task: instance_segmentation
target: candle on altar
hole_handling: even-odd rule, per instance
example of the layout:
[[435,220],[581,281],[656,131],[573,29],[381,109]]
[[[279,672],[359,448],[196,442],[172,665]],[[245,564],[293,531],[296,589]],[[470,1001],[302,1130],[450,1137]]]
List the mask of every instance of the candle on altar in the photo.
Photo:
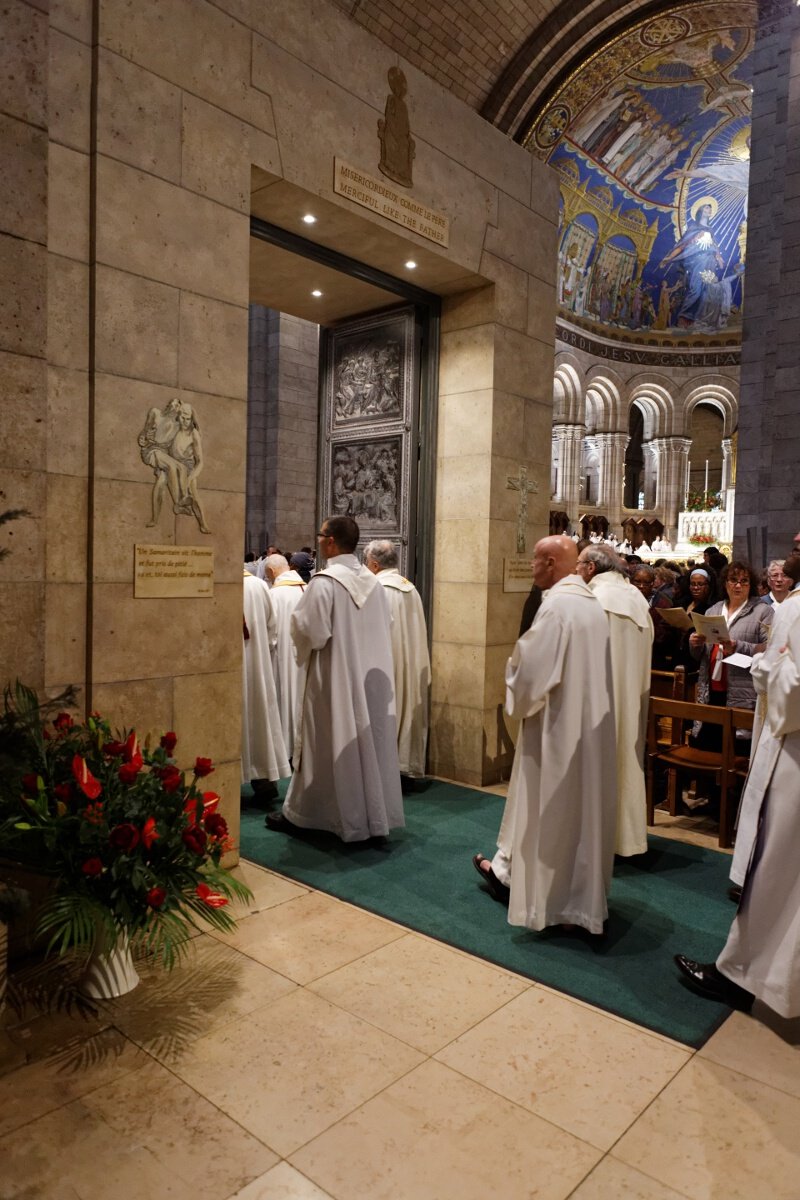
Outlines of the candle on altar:
[[705,459],[705,473],[704,492],[708,494],[709,476],[709,461]]
[[686,484],[685,490],[686,494],[686,502],[688,502],[688,496],[690,489],[691,463],[688,459],[687,461]]

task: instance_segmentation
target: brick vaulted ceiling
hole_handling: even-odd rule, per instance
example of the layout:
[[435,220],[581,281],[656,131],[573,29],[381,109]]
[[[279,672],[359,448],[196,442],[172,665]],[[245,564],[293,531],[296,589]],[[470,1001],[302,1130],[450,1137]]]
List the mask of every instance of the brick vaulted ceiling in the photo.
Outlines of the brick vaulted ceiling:
[[411,63],[436,80],[511,137],[523,140],[539,107],[568,67],[591,53],[595,45],[607,38],[611,29],[655,13],[668,5],[660,0],[333,0],[336,6]]

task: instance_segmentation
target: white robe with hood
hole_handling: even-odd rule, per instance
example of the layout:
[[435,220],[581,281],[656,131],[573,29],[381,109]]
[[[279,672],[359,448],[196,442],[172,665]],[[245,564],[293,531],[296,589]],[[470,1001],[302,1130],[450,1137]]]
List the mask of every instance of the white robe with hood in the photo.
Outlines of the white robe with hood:
[[283,809],[288,820],[302,827],[334,832],[346,842],[365,840],[404,825],[397,743],[389,610],[384,591],[374,575],[351,554],[331,557],[325,570],[314,575],[290,620],[298,662],[307,669],[299,743],[295,750],[294,773]]
[[559,923],[577,924],[596,934],[602,934],[613,864],[617,803],[615,733],[608,621],[602,607],[581,578],[574,574],[561,579],[548,591],[530,630],[518,641],[506,671],[506,709],[509,715],[522,719],[507,800],[492,868],[500,880],[510,885],[509,923],[537,930]]
[[648,605],[641,593],[618,572],[609,571],[594,575],[588,585],[605,610],[609,624],[616,732],[617,802],[616,854],[626,857],[645,853],[647,849],[646,798],[644,759],[651,676],[651,664],[654,630]]
[[800,592],[793,591],[778,608],[766,652],[753,660],[752,673],[757,692],[767,694],[767,714],[752,759],[745,790],[735,855],[743,880],[743,895],[724,948],[717,960],[719,971],[750,992],[784,1018],[800,1018],[800,770]]
[[428,690],[430,685],[431,671],[424,612],[421,599],[415,586],[395,568],[378,571],[377,579],[384,588],[392,616],[391,635],[398,733],[398,750],[400,771],[408,776],[419,777],[424,775],[428,729]]
[[275,654],[276,685],[281,724],[285,746],[290,757],[294,757],[296,735],[299,728],[299,706],[301,702],[305,680],[305,668],[298,665],[291,635],[291,617],[307,586],[296,571],[289,570],[278,576],[270,590],[277,628],[277,644]]
[[243,600],[245,625],[249,636],[244,638],[243,661],[242,774],[243,782],[259,779],[275,780],[288,777],[291,773],[281,728],[273,669],[272,650],[276,642],[277,632],[270,593],[265,583],[245,570],[243,578],[244,588]]

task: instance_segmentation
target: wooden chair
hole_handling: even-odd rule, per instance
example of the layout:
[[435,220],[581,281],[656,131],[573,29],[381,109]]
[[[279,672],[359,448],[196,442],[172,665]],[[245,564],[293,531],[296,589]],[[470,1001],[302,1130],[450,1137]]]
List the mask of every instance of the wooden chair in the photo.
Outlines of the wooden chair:
[[[664,698],[670,698],[677,701],[684,701],[688,699],[686,691],[686,674],[684,666],[679,666],[673,671],[651,670],[651,697]],[[678,738],[678,734],[673,735],[672,722],[666,718],[659,720],[658,739],[660,745],[669,745]]]
[[[734,781],[735,758],[733,710],[719,707],[655,697],[651,697],[648,718],[646,764],[646,792],[648,824],[653,825],[655,821],[655,773],[658,762],[666,766],[668,775],[667,798],[670,815],[677,815],[677,784],[679,772],[686,771],[694,776],[703,775],[710,776],[720,789],[720,820],[719,845],[724,848],[732,845],[732,825],[729,808],[729,791]],[[722,736],[722,748],[720,752],[696,749],[687,744],[686,740],[691,724],[696,721],[721,726]],[[659,741],[659,721],[666,717],[671,723],[671,735],[668,746]]]

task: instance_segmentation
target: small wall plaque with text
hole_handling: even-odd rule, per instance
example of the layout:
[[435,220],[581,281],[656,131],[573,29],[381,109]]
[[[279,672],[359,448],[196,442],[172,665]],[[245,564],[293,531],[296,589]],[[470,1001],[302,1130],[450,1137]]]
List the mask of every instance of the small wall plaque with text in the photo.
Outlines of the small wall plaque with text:
[[182,546],[135,544],[134,549],[134,598],[211,598],[214,590],[214,572],[213,549],[196,546]]
[[507,593],[516,592],[527,594],[531,589],[533,582],[530,556],[504,557],[503,591]]

